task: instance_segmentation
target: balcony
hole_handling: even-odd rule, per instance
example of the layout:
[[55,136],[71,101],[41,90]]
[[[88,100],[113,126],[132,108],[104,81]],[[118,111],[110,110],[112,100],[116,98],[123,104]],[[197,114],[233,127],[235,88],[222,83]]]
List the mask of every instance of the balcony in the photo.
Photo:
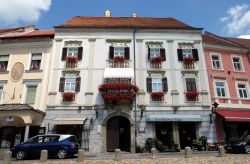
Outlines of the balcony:
[[78,61],[77,57],[71,56],[70,56],[66,57],[65,69],[66,68],[71,68],[72,69],[73,68],[77,68],[78,62]]
[[183,58],[183,69],[190,70],[195,69],[194,62],[194,61],[193,57],[187,57]]
[[187,91],[185,94],[186,96],[186,100],[189,101],[198,101],[199,92],[198,92],[195,90],[189,90],[191,91]]
[[73,92],[64,92],[63,94],[62,92],[63,102],[71,102],[75,101],[75,93]]
[[138,87],[132,84],[122,84],[118,83],[114,84],[108,83],[106,83],[101,85],[100,84],[99,88],[98,88],[101,93],[102,97],[103,97],[104,101],[115,101],[124,100],[133,101],[137,92],[138,92]]
[[150,68],[153,69],[161,69],[162,68],[161,64],[163,60],[164,61],[163,57],[161,56],[156,56],[158,57],[154,57],[149,60],[150,64]]

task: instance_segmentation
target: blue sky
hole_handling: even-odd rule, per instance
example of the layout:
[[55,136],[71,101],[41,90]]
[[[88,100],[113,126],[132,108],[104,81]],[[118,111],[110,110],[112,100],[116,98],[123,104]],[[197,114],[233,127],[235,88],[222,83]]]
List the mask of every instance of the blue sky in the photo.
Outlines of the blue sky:
[[172,17],[192,26],[197,27],[201,27],[208,31],[212,32],[219,35],[236,37],[242,35],[250,35],[250,0],[170,0],[94,0],[0,0],[0,28],[4,28],[28,24],[36,24],[39,29],[51,29],[55,26],[60,24],[77,15],[88,16],[103,16],[104,11],[107,9],[111,10],[112,16],[130,16],[132,12],[136,12],[138,16],[145,17]]

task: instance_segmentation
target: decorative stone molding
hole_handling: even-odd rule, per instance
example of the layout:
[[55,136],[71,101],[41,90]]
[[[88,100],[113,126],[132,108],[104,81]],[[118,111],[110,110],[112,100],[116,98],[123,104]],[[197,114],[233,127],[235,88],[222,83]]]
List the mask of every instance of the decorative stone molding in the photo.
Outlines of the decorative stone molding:
[[75,41],[72,40],[70,41],[65,41],[64,45],[66,46],[64,47],[80,47],[82,45],[82,41],[73,40]]
[[152,74],[162,74],[160,75],[165,76],[165,71],[161,70],[149,70],[147,71],[150,77],[151,75]]
[[153,42],[146,42],[147,47],[152,48],[163,48],[163,42],[155,42],[151,41]]

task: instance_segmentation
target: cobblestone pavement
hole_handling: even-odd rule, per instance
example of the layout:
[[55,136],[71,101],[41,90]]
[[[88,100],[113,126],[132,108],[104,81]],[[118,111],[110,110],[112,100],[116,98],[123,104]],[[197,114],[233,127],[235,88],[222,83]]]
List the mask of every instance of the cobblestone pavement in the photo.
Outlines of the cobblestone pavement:
[[[228,154],[227,153],[225,157],[218,157],[217,152],[212,153],[208,153],[204,152],[205,153],[194,153],[192,158],[184,158],[184,154],[182,153],[175,153],[157,154],[157,159],[150,159],[150,154],[122,154],[122,161],[114,161],[114,155],[109,154],[95,155],[86,155],[85,161],[83,162],[77,162],[77,158],[62,160],[54,159],[50,159],[46,162],[42,162],[48,164],[83,164],[250,164],[250,155],[248,154]],[[15,161],[15,160],[11,162],[14,164],[40,164],[42,163],[38,160],[33,160]]]

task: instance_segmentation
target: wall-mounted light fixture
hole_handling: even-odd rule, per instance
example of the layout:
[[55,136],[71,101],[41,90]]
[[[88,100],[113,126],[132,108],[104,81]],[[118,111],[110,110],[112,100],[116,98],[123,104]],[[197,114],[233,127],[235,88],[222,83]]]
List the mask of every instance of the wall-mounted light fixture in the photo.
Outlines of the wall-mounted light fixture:
[[144,111],[146,110],[146,106],[144,105],[139,105],[139,106],[141,110],[141,117],[140,115],[141,119],[142,119]]
[[209,114],[210,120],[211,125],[212,124],[214,119],[215,119],[216,115],[215,113],[217,108],[219,105],[217,102],[214,102],[212,105],[211,109],[211,113]]
[[98,118],[98,113],[99,105],[95,104],[93,107],[96,115],[96,118]]

